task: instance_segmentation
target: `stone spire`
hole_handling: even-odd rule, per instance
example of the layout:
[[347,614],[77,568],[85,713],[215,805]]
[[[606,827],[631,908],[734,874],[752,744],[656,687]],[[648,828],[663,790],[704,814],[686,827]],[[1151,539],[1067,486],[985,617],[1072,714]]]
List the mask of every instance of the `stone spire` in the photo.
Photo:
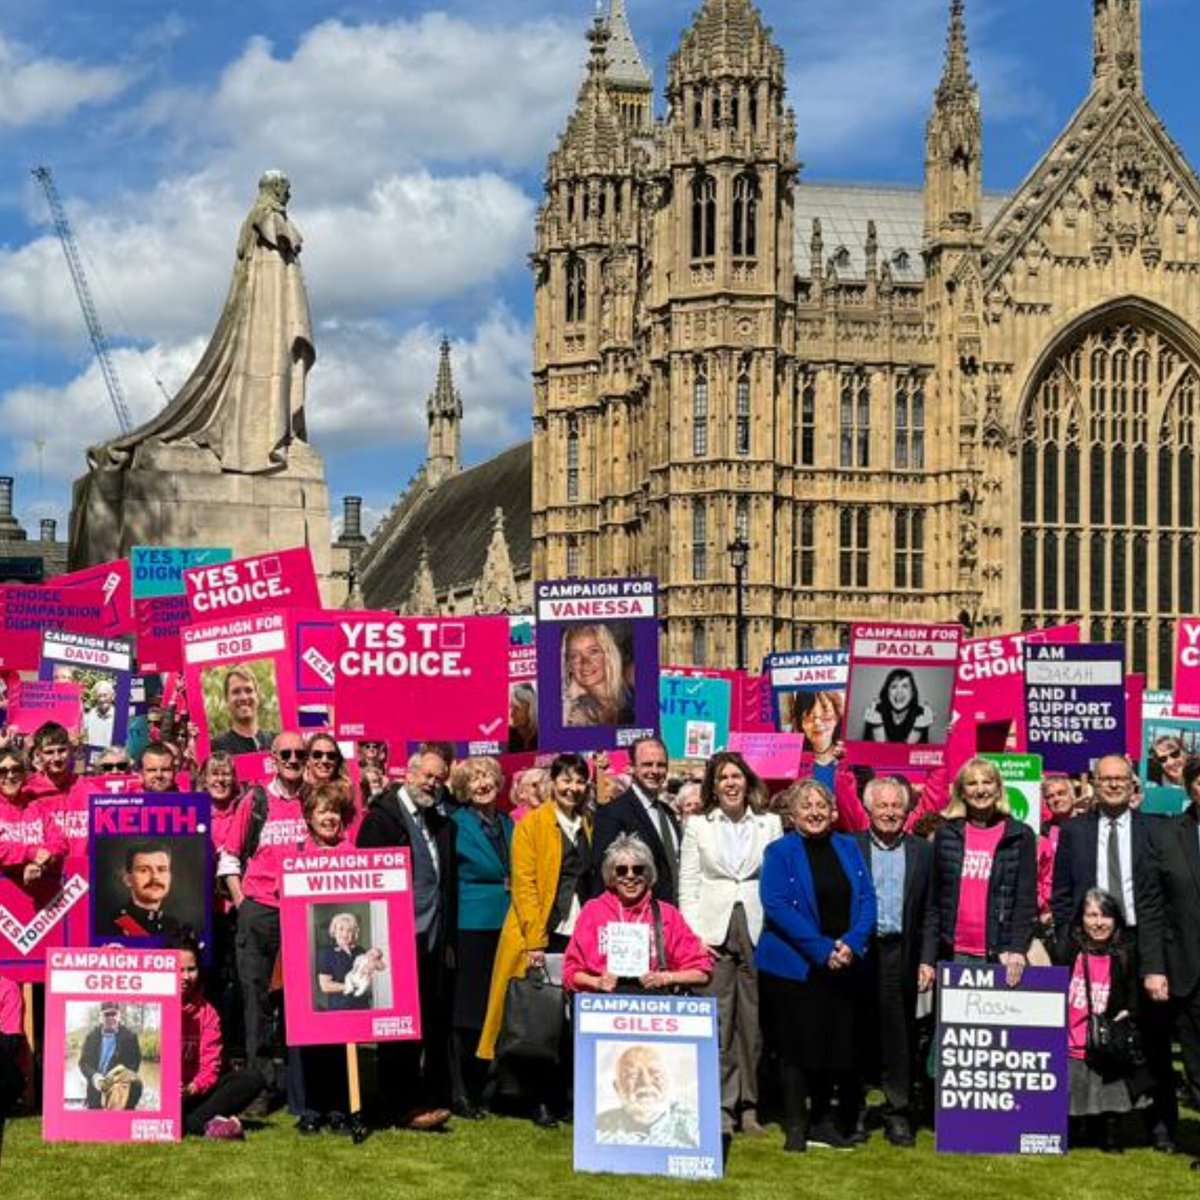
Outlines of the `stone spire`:
[[453,382],[449,339],[443,336],[440,348],[440,359],[436,386],[427,403],[427,413],[429,433],[426,467],[426,479],[430,486],[435,486],[461,469],[461,425],[463,413],[462,399]]
[[587,35],[590,51],[586,74],[579,92],[575,108],[568,121],[552,160],[552,170],[577,172],[602,171],[620,161],[624,140],[621,122],[608,81],[608,48],[611,38],[609,26],[602,13],[598,13]]
[[520,598],[506,536],[504,513],[502,507],[496,507],[493,515],[491,536],[483,571],[473,590],[473,606],[476,613],[506,613],[516,611],[520,606]]
[[701,67],[711,75],[750,72],[768,63],[782,70],[782,52],[772,43],[770,34],[752,0],[705,0],[691,27],[685,34],[675,58],[686,73],[689,66]]
[[407,605],[407,614],[414,616],[428,616],[437,615],[439,610],[429,556],[427,543],[422,541],[420,558]]
[[607,77],[612,84],[622,88],[653,89],[653,76],[646,64],[635,41],[627,16],[625,0],[611,0],[608,27],[610,38],[607,55],[608,59]]
[[982,194],[982,118],[979,91],[970,69],[964,14],[964,0],[951,0],[943,73],[935,94],[934,107],[927,127],[925,196],[927,244],[934,244],[948,230],[976,230],[981,224]]
[[1142,86],[1142,47],[1141,0],[1093,0],[1094,9],[1093,58],[1094,86],[1125,90],[1130,89],[1140,90]]

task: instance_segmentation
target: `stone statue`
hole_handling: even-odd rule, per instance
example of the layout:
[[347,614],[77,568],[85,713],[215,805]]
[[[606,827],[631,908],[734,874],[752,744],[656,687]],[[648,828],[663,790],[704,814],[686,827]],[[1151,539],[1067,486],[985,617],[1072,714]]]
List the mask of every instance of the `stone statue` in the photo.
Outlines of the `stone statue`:
[[169,463],[181,452],[209,452],[222,472],[253,474],[276,472],[288,465],[289,447],[305,440],[305,379],[315,360],[309,307],[299,261],[302,237],[286,214],[291,184],[281,171],[268,171],[260,178],[258,196],[240,230],[230,291],[210,344],[186,383],[162,413],[135,431],[88,450],[91,470],[122,470]]

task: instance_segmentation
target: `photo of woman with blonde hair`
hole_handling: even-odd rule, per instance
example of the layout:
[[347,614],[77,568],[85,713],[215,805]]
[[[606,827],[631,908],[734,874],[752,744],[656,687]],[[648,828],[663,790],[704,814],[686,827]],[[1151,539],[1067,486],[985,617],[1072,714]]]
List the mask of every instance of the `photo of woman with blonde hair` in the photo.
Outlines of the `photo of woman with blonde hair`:
[[632,725],[634,721],[634,691],[626,681],[621,652],[609,627],[602,623],[573,626],[564,633],[562,644],[563,727]]

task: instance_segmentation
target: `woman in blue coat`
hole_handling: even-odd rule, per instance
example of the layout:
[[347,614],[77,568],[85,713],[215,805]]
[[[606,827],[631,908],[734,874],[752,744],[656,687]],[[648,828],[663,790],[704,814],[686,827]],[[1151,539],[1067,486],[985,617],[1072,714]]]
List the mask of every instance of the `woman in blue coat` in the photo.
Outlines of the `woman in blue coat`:
[[469,1119],[481,1117],[480,1097],[486,1066],[473,1054],[483,1027],[496,948],[510,902],[510,851],[513,828],[511,819],[496,809],[504,775],[495,759],[474,756],[457,765],[452,782],[458,805],[451,817],[455,824],[458,891],[458,924],[456,948],[456,976],[451,1017],[452,1033],[451,1056],[452,1109],[458,1116]]
[[[859,1094],[855,1078],[858,1032],[854,1026],[862,983],[860,966],[876,923],[876,900],[871,875],[852,836],[832,832],[837,815],[832,793],[817,781],[805,778],[792,786],[784,798],[792,831],[766,848],[759,882],[765,922],[756,951],[764,1033],[780,1063],[787,1151],[803,1152],[809,1143],[843,1150],[855,1144],[852,1134]],[[836,1096],[842,1118],[841,1128],[833,1113]]]

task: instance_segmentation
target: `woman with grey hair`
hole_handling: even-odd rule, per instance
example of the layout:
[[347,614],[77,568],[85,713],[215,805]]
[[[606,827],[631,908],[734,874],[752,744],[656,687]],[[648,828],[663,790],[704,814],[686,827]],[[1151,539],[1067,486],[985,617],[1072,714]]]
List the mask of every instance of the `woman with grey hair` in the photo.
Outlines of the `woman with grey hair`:
[[674,906],[655,899],[651,891],[657,875],[651,849],[636,835],[622,834],[609,845],[600,868],[606,891],[582,907],[564,961],[563,982],[570,991],[656,991],[707,984],[711,974],[711,955]]
[[509,753],[518,753],[538,750],[538,729],[537,696],[535,687],[530,683],[521,682],[511,685],[509,691],[509,720],[507,749]]

